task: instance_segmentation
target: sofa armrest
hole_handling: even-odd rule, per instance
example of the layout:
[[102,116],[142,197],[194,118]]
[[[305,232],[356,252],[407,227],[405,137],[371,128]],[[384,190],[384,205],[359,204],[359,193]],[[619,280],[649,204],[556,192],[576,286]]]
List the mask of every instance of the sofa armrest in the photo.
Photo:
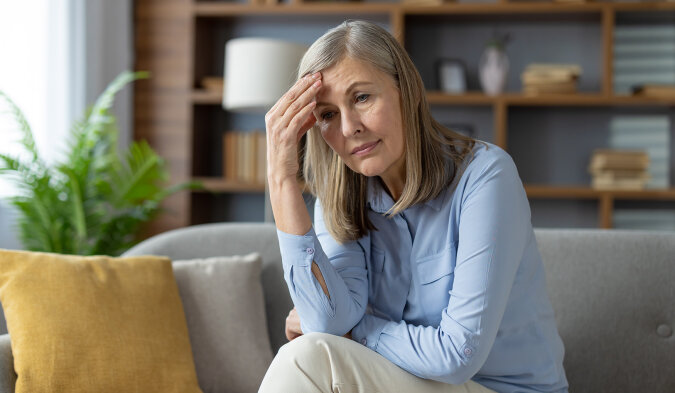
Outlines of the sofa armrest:
[[14,370],[14,362],[11,347],[10,337],[7,333],[3,335],[0,335],[0,393],[14,393],[17,376]]

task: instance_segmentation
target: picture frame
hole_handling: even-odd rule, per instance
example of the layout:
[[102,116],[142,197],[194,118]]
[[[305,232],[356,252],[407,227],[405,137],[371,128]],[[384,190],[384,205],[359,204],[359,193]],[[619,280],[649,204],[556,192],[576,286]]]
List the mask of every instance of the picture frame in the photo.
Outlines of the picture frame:
[[450,94],[462,94],[466,92],[467,88],[467,68],[465,62],[458,58],[441,58],[436,61],[437,87],[439,91]]

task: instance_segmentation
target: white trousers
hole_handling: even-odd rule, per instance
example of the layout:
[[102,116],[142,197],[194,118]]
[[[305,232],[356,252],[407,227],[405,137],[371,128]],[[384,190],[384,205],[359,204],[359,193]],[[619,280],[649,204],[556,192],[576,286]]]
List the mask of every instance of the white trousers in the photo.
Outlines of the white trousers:
[[301,336],[282,346],[268,369],[259,389],[259,393],[408,393],[495,393],[477,383],[470,381],[462,385],[453,385],[420,378],[402,369],[378,353],[350,339],[325,333],[310,333]]

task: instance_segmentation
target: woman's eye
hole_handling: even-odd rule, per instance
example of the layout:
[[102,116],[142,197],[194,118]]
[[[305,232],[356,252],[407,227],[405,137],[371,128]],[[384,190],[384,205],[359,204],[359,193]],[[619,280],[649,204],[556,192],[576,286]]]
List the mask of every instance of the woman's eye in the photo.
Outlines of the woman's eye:
[[321,117],[324,121],[326,120],[330,120],[332,117],[332,112],[325,112],[325,113],[321,115]]
[[357,97],[357,101],[361,102],[365,102],[368,99],[369,95],[370,94],[362,94],[358,96]]

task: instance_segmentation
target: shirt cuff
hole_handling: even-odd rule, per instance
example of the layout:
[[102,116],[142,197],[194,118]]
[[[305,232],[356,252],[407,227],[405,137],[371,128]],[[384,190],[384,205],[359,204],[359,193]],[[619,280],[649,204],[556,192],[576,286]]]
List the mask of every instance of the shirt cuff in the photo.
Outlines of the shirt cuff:
[[391,322],[390,321],[377,317],[371,314],[365,314],[363,317],[352,330],[352,339],[373,350],[376,351],[382,331],[387,323]]
[[282,260],[283,267],[289,267],[293,265],[298,266],[310,266],[315,257],[315,253],[320,249],[320,244],[318,244],[318,239],[312,226],[309,231],[304,235],[297,235],[285,233],[277,228],[277,232]]

